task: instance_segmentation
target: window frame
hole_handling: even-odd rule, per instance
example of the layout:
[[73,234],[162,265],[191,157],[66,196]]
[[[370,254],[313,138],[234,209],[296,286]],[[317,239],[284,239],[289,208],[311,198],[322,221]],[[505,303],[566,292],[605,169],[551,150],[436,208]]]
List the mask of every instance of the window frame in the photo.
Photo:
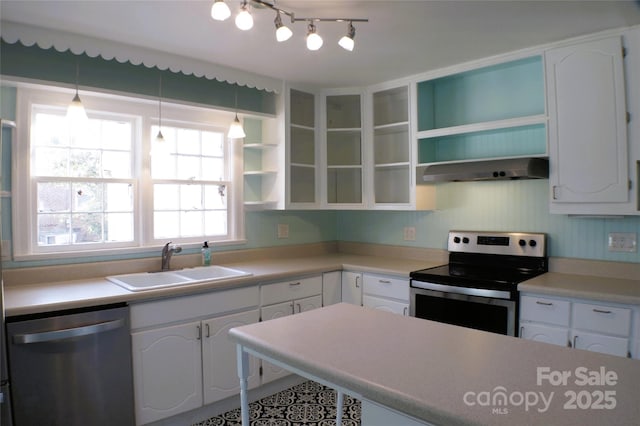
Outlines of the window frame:
[[[37,233],[37,195],[31,173],[31,130],[32,108],[34,104],[66,109],[75,92],[69,89],[30,83],[18,83],[17,87],[16,110],[17,126],[12,153],[12,216],[13,252],[14,260],[34,260],[39,259],[105,256],[144,252],[157,249],[169,241],[154,239],[153,230],[153,184],[150,153],[152,137],[151,127],[158,124],[159,107],[157,98],[149,99],[114,93],[105,93],[80,90],[80,96],[87,112],[98,111],[114,116],[120,115],[133,117],[135,122],[132,156],[132,175],[134,194],[134,241],[122,243],[104,243],[73,246],[38,246],[36,239]],[[227,192],[228,231],[226,236],[199,236],[191,238],[177,238],[170,240],[187,248],[201,247],[203,239],[218,245],[246,243],[244,225],[242,140],[229,139],[226,135],[227,126],[233,119],[235,113],[189,104],[178,104],[162,99],[162,125],[223,132],[225,140],[225,155],[229,173],[227,177],[230,183]]]

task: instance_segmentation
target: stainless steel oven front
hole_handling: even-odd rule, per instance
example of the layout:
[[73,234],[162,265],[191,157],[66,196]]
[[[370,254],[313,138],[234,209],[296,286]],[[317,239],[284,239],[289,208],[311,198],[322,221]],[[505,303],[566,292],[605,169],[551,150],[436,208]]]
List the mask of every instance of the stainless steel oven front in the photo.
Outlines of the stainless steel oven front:
[[412,280],[410,287],[410,315],[419,318],[487,331],[516,337],[517,325],[517,296],[508,291],[446,285],[421,281]]

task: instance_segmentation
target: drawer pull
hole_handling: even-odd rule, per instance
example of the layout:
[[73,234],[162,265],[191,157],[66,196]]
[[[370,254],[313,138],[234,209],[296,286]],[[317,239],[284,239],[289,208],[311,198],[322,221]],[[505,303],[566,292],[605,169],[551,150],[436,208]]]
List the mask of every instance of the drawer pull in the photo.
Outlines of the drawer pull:
[[553,306],[553,303],[551,302],[543,302],[538,300],[537,302],[536,300],[536,304],[547,306]]
[[298,286],[302,283],[298,281],[299,282],[293,282],[288,285],[292,286]]
[[575,337],[574,335],[573,342],[573,348],[576,348],[577,347],[576,344],[578,336],[577,334]]
[[392,281],[380,279],[379,282],[383,284],[390,284],[391,282]]
[[610,314],[613,312],[609,310],[604,310],[595,308],[593,308],[593,312],[604,314]]
[[358,288],[359,288],[359,278],[361,277],[357,276],[356,275],[355,283],[355,287]]
[[202,331],[200,326],[198,326],[200,325],[196,326],[197,330],[197,333],[196,340],[201,340],[202,338]]
[[206,338],[210,338],[210,326],[209,324],[205,324],[206,330]]

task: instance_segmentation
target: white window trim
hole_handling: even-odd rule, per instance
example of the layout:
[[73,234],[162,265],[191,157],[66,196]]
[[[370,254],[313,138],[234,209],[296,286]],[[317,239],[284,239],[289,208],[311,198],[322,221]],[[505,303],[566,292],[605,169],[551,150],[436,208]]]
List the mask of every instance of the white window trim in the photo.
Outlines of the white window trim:
[[[73,90],[33,84],[17,84],[18,90],[16,109],[17,130],[12,152],[12,232],[13,257],[15,261],[114,256],[155,251],[165,243],[153,239],[153,211],[150,207],[152,198],[150,168],[150,157],[146,154],[150,149],[150,127],[158,124],[158,99],[153,100],[106,93],[80,91],[80,97],[87,110],[113,111],[114,101],[118,102],[118,112],[127,115],[139,116],[140,143],[133,147],[133,155],[141,161],[135,161],[135,167],[142,168],[133,172],[141,178],[136,179],[135,220],[135,243],[112,244],[109,248],[90,249],[84,246],[69,250],[59,251],[33,250],[34,216],[32,212],[37,203],[36,194],[31,192],[30,175],[30,139],[31,105],[36,104],[54,105],[66,108],[74,94]],[[227,146],[228,162],[233,190],[228,192],[229,226],[229,239],[211,239],[213,245],[234,245],[246,243],[244,222],[242,141],[229,140]],[[203,124],[213,130],[226,132],[226,128],[233,119],[236,113],[189,105],[183,105],[167,102],[162,100],[162,125]],[[202,241],[196,242],[192,239],[174,239],[186,249],[201,247]]]

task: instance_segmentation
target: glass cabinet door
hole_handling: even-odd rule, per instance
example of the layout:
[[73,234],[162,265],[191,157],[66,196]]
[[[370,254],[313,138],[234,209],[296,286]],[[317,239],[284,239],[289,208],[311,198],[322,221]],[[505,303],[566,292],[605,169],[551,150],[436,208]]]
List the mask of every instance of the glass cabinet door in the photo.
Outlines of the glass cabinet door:
[[361,96],[357,94],[335,95],[326,96],[326,145],[327,167],[327,204],[362,204],[362,123]]
[[290,198],[290,203],[316,203],[316,169],[315,146],[315,95],[297,90],[290,89],[290,162],[289,166]]

